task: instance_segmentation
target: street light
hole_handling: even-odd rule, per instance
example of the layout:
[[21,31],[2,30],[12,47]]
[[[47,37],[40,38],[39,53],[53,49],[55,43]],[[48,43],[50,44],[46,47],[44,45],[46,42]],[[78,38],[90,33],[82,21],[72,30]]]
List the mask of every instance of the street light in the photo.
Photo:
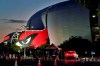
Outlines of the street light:
[[93,57],[95,54],[95,52],[93,51],[91,52],[92,58],[92,61],[94,57]]
[[[28,27],[24,25],[20,26],[23,28],[24,28],[24,33],[25,31],[24,37],[24,41],[26,37],[26,30]],[[26,45],[27,47],[26,43],[26,41],[24,45],[23,43],[24,51],[24,59],[26,56]]]
[[[87,56],[87,50],[86,52],[85,50],[85,55]],[[85,62],[86,60],[87,57],[86,56],[85,58]]]

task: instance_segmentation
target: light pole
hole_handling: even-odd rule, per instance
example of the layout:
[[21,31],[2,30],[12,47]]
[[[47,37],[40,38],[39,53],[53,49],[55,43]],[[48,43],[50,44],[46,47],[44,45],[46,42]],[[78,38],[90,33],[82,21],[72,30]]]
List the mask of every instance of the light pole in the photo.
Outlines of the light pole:
[[[87,56],[87,50],[86,52],[85,50],[85,55]],[[86,60],[87,57],[86,56],[85,58],[85,62]]]
[[95,53],[94,51],[91,52],[92,57],[92,61],[93,60]]
[[[26,32],[27,26],[23,25],[20,27],[24,28],[24,33],[25,31],[24,36],[24,41],[26,37]],[[26,56],[26,45],[27,47],[26,43],[26,41],[24,45],[23,43],[24,51],[24,59]]]

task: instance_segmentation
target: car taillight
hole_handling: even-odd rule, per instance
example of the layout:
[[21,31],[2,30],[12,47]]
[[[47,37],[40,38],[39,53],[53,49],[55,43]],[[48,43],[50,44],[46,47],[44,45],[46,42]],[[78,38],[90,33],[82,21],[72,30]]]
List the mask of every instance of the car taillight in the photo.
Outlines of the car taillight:
[[68,56],[70,54],[65,54]]

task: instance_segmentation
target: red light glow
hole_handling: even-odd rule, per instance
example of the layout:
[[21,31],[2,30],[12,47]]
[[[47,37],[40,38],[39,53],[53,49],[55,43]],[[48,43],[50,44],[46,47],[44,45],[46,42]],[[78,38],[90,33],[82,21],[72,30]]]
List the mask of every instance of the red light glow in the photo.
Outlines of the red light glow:
[[9,40],[11,38],[9,36],[5,36],[4,39],[4,41]]
[[66,61],[65,59],[65,64],[70,64],[71,62],[71,64],[76,62],[76,61],[78,57],[76,52],[74,51],[66,51],[64,54]]

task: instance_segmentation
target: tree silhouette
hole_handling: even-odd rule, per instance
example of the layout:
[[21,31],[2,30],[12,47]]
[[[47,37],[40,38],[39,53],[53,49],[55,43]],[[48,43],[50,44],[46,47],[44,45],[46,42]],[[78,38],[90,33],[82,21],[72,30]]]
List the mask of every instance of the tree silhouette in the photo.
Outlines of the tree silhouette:
[[83,39],[82,37],[78,36],[73,36],[68,39],[70,40],[65,40],[60,46],[59,44],[60,49],[61,47],[63,51],[73,50],[77,52],[79,55],[83,55],[84,57],[85,51],[90,51],[91,49],[91,42],[87,39]]
[[92,46],[92,47],[95,52],[95,56],[100,56],[100,50],[99,52],[100,48],[100,39],[97,40],[99,41],[95,42],[97,43]]

